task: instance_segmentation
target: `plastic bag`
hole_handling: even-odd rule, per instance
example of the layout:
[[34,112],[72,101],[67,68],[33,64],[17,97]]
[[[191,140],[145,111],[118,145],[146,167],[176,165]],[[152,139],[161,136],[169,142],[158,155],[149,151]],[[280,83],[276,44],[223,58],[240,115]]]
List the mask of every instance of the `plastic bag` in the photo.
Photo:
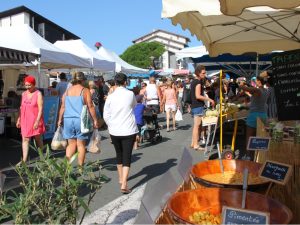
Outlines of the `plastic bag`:
[[178,121],[182,121],[183,120],[181,111],[179,110],[181,109],[177,109],[177,111],[175,115],[175,120]]
[[67,145],[67,140],[63,138],[63,134],[62,133],[63,131],[61,126],[59,126],[56,131],[52,140],[51,145],[51,149],[54,150],[62,150],[66,149]]
[[95,129],[94,130],[91,137],[89,144],[87,148],[88,151],[92,153],[100,153],[101,151],[100,147],[101,141],[101,135],[99,130]]

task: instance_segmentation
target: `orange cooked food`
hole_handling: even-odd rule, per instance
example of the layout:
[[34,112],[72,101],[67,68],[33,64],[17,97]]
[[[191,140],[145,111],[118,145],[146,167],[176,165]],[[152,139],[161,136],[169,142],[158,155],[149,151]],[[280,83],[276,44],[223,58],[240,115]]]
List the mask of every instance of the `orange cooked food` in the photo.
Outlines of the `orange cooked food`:
[[191,215],[189,216],[189,220],[195,224],[204,224],[208,225],[217,224],[221,224],[221,215],[214,215],[212,214],[208,211],[198,211],[200,212],[195,212]]
[[[242,185],[243,183],[243,173],[238,172],[234,171],[224,171],[224,173],[220,173],[208,174],[201,177],[204,180],[209,181],[215,183],[227,184],[231,184]],[[255,184],[259,184],[263,182],[264,180],[258,176],[252,173],[249,173],[248,176],[248,184],[252,185]]]

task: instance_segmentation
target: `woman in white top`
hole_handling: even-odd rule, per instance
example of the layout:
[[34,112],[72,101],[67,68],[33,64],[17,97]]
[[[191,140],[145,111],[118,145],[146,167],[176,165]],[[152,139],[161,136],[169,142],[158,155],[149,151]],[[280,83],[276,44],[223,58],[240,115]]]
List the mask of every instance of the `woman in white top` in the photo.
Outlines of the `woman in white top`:
[[146,88],[146,92],[145,93],[147,101],[147,108],[149,108],[153,110],[156,114],[159,114],[160,110],[160,107],[159,102],[161,102],[161,98],[160,89],[156,84],[155,79],[154,77],[150,77],[149,82],[149,83]]
[[126,86],[127,76],[122,73],[116,73],[115,80],[117,88],[107,97],[104,107],[104,119],[108,127],[109,133],[116,152],[117,162],[117,167],[119,178],[119,182],[121,186],[121,192],[126,195],[132,191],[128,188],[127,181],[130,167],[131,163],[131,156],[133,147],[136,137],[138,130],[135,119],[134,110],[135,105],[137,104],[136,99],[133,93],[125,88]]
[[182,114],[183,112],[183,99],[182,101],[183,97],[183,85],[181,80],[180,79],[177,83],[177,88],[178,96],[178,100],[177,98],[179,108]]

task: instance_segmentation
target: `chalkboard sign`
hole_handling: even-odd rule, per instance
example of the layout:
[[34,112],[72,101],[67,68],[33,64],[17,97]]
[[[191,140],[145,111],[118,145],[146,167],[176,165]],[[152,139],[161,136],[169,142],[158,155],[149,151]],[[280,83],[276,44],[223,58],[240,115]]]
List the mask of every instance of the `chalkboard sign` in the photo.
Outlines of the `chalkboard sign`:
[[291,175],[292,171],[292,166],[290,165],[272,161],[267,160],[262,167],[259,174],[260,174],[260,177],[282,185],[286,184],[286,183]]
[[247,150],[256,150],[265,151],[269,150],[270,140],[270,138],[260,137],[256,137],[253,136],[249,137],[248,145],[247,146]]
[[269,213],[243,209],[224,206],[223,205],[222,212],[222,224],[269,224]]
[[300,66],[300,49],[296,50],[280,53],[275,53],[272,58],[272,63],[274,79],[274,86],[277,105],[278,120],[282,121],[289,120],[300,120]]

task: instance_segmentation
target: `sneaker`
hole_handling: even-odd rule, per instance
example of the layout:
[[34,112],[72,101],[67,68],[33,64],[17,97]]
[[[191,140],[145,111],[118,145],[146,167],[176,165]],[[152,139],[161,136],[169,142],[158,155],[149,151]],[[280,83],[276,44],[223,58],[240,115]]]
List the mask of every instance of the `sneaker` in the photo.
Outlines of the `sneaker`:
[[204,138],[201,140],[201,144],[204,145],[206,144],[206,140]]

